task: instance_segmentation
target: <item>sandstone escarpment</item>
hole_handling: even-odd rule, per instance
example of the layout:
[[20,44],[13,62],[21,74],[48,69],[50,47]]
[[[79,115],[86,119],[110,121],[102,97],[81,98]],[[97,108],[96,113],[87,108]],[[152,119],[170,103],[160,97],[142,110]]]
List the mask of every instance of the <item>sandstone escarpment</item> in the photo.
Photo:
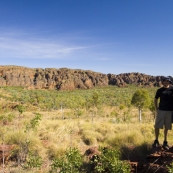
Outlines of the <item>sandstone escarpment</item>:
[[116,86],[122,87],[126,86],[128,84],[133,84],[138,86],[153,87],[158,87],[162,86],[161,80],[162,76],[152,76],[140,73],[121,73],[123,74],[116,75],[112,74],[108,74],[108,76],[109,84],[114,85],[118,85]]
[[58,69],[54,68],[44,68],[46,69],[38,68],[30,68],[18,66],[0,66],[0,86],[19,86],[24,87],[30,89],[53,89],[64,90],[85,89],[89,89],[98,86],[102,86],[115,85],[121,87],[125,87],[129,84],[134,84],[140,86],[150,87],[161,86],[161,76],[153,76],[147,75],[140,73],[124,73],[116,75],[114,74],[106,74],[95,72],[88,70],[73,69],[63,68]]
[[14,66],[0,66],[0,86],[20,86],[35,89],[53,89],[64,90],[83,89],[87,89],[92,88],[96,86],[107,86],[108,84],[108,79],[106,74],[99,73],[87,70],[88,71],[80,70],[76,70],[64,68],[57,69],[53,68],[48,68],[44,69],[38,68],[30,68]]

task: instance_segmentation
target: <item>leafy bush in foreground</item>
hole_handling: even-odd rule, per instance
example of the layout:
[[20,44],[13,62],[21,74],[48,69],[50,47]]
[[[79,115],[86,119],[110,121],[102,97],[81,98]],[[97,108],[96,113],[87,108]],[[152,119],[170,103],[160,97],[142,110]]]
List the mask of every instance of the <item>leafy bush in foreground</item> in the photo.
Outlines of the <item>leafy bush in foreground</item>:
[[79,151],[78,149],[74,148],[69,148],[71,149],[67,150],[64,157],[55,159],[53,160],[51,166],[51,171],[49,172],[53,173],[58,171],[56,170],[60,170],[57,172],[62,173],[80,173],[80,169],[82,165],[82,156]]
[[[130,165],[129,163],[125,161],[122,161],[118,158],[120,158],[120,152],[118,149],[114,149],[104,148],[100,150],[102,151],[100,155],[94,155],[93,159],[88,163],[92,166],[92,170],[89,171],[92,173],[130,173],[131,170]],[[60,173],[80,173],[85,170],[83,170],[81,169],[83,164],[82,156],[77,148],[69,148],[71,149],[67,150],[64,157],[58,158],[53,160],[51,166],[51,173],[59,172]]]
[[95,164],[94,171],[92,172],[97,173],[130,173],[131,169],[130,168],[130,163],[129,165],[126,161],[122,161],[118,158],[120,158],[120,151],[118,149],[114,149],[105,148],[101,149],[101,155],[97,157],[94,157],[93,161],[92,162],[94,166]]

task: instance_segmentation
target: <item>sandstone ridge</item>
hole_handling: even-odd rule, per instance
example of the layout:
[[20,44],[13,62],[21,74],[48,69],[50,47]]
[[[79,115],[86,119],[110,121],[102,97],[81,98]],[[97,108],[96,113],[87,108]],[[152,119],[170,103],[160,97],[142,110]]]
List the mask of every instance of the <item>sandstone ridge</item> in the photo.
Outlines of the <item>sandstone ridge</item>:
[[97,86],[104,86],[113,85],[121,87],[125,87],[129,84],[134,84],[138,86],[150,87],[161,86],[161,82],[160,81],[162,76],[152,76],[140,73],[124,73],[116,75],[117,74],[105,74],[88,70],[73,69],[63,68],[55,69],[57,68],[44,68],[46,69],[38,68],[30,68],[19,66],[0,66],[0,86],[19,86],[24,87],[28,89],[50,89],[65,90],[84,89],[88,89],[93,88]]

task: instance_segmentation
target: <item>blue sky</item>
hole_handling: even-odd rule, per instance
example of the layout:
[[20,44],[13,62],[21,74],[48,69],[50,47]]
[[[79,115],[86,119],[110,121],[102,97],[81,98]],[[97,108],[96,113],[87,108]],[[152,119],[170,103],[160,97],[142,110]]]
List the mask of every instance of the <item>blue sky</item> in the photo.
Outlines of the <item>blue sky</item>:
[[68,68],[75,69],[90,70],[107,74],[110,73],[115,74],[137,72],[155,76],[160,75],[173,76],[173,0],[0,0],[0,65],[12,65],[23,66],[33,68]]

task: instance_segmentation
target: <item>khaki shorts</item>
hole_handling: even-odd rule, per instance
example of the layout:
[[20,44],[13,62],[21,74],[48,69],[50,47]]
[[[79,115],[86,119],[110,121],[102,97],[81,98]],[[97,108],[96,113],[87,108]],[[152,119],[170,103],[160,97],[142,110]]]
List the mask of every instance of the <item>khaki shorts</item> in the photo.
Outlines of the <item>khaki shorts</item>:
[[167,129],[171,130],[172,128],[172,111],[167,111],[157,110],[157,114],[155,124],[155,128],[163,129],[163,126]]

